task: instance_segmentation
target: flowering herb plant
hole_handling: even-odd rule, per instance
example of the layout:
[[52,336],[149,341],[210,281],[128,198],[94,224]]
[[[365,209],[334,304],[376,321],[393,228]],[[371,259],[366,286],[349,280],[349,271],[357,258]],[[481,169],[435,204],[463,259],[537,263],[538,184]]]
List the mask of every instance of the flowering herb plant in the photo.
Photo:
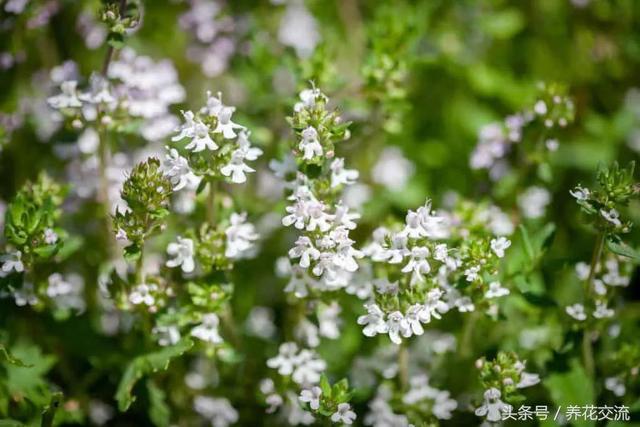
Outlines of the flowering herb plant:
[[0,8],[0,426],[115,425],[210,426],[357,425],[384,427],[535,424],[539,425],[614,426],[640,421],[640,312],[638,308],[640,189],[634,162],[640,150],[640,91],[634,78],[640,70],[640,11],[633,0],[575,0],[513,4],[500,1],[362,1],[266,0],[258,2],[211,0],[144,1],[140,0],[4,0]]

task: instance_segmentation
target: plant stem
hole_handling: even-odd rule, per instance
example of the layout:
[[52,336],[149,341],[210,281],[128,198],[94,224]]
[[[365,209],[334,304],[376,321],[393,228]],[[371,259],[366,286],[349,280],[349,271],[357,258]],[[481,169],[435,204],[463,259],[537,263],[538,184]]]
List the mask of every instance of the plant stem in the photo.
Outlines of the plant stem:
[[[604,232],[600,232],[597,238],[596,244],[593,251],[588,279],[585,284],[585,300],[590,297],[593,289],[593,280],[594,282],[597,267],[603,252],[605,240],[606,236]],[[595,374],[595,365],[591,337],[592,335],[590,330],[586,327],[584,328],[582,342],[582,349],[583,361],[586,372],[589,377],[593,377]]]
[[[100,106],[98,109],[99,147],[99,185],[97,197],[99,203],[103,204],[105,219],[107,239],[108,255],[110,259],[116,255],[117,247],[113,238],[110,220],[109,191],[109,185],[107,173],[107,166],[110,161],[110,147],[105,126],[101,123],[102,117]],[[115,52],[115,48],[109,44],[103,63],[101,70],[101,74],[105,79],[107,78],[109,66],[113,58]],[[124,13],[126,6],[127,0],[120,0],[119,9],[120,14]]]
[[471,350],[472,344],[473,334],[477,320],[477,315],[475,311],[467,315],[465,324],[462,333],[461,341],[460,354],[463,358],[467,358],[472,354]]
[[408,384],[409,366],[409,359],[408,348],[406,342],[402,342],[398,348],[398,370],[400,387],[401,391],[406,390]]
[[206,209],[207,209],[207,219],[210,225],[214,227],[216,223],[217,210],[216,199],[215,200],[216,194],[216,183],[214,180],[210,180],[209,185],[208,197]]

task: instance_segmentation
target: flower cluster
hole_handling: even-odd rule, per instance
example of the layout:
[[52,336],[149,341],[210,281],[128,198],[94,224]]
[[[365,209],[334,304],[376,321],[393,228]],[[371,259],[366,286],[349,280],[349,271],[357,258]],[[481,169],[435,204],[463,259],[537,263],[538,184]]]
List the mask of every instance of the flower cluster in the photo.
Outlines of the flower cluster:
[[351,425],[357,417],[351,406],[348,402],[350,395],[348,381],[345,379],[336,383],[332,387],[329,383],[327,377],[323,375],[321,378],[320,385],[303,389],[300,393],[298,400],[310,409],[310,411],[327,417],[334,423],[339,423]]
[[130,133],[134,131],[148,141],[158,141],[168,136],[179,122],[170,111],[171,105],[181,102],[186,98],[184,88],[178,83],[177,71],[169,60],[154,62],[150,57],[137,55],[131,48],[124,48],[117,59],[112,61],[106,75],[95,73],[90,77],[88,87],[81,91],[76,80],[65,80],[60,85],[60,93],[49,98],[48,102],[51,107],[61,112],[70,119],[73,128],[106,128],[115,132]]
[[[602,262],[597,264],[592,278],[590,277],[591,271],[591,267],[587,264],[583,262],[576,263],[575,272],[578,279],[584,283],[591,280],[590,286],[594,296],[592,316],[596,319],[611,318],[614,314],[614,310],[608,307],[608,301],[617,288],[628,286],[631,280],[632,264],[625,258],[611,254]],[[565,307],[566,313],[578,322],[582,322],[586,320],[588,315],[584,304],[576,303]]]
[[491,179],[497,180],[504,175],[510,168],[507,158],[514,148],[525,141],[525,129],[528,135],[536,135],[532,143],[540,145],[536,150],[556,151],[558,147],[558,142],[553,135],[557,128],[564,128],[574,120],[574,105],[572,100],[565,95],[565,90],[557,85],[546,85],[542,84],[540,88],[540,94],[532,107],[508,117],[501,123],[491,123],[483,127],[479,133],[479,140],[470,158],[470,165],[472,169],[484,169],[489,170]]
[[[344,186],[354,184],[359,172],[345,168],[344,159],[334,157],[335,143],[348,137],[347,124],[342,123],[336,113],[327,110],[327,97],[315,88],[303,90],[300,94],[300,101],[294,105],[294,116],[288,119],[299,139],[292,148],[295,160],[271,164],[281,178],[293,178],[289,185],[292,189],[291,205],[286,208],[287,215],[282,218],[283,225],[292,226],[301,232],[289,254],[292,264],[288,269],[290,280],[285,290],[293,293],[300,298],[304,298],[312,291],[322,292],[346,287],[352,275],[358,268],[357,259],[364,255],[352,245],[356,242],[349,237],[360,215],[352,212],[338,199]],[[286,172],[292,169],[293,177]]]
[[[326,376],[322,373],[326,367],[326,363],[311,350],[305,349],[299,350],[297,345],[292,342],[287,342],[280,345],[279,354],[267,361],[267,366],[276,370],[282,376],[284,381],[275,382],[269,378],[263,379],[260,385],[260,390],[267,408],[267,413],[273,413],[283,405],[288,413],[289,423],[293,425],[300,424],[311,424],[315,419],[314,414],[327,417],[334,423],[352,424],[356,416],[348,402],[352,395],[346,378],[331,386]],[[290,396],[299,393],[298,398],[286,403],[282,395]],[[292,390],[288,378],[292,379],[299,387],[299,391]],[[295,415],[292,420],[292,413]]]
[[499,352],[495,359],[489,361],[483,358],[476,361],[476,366],[480,371],[480,380],[484,389],[483,403],[475,411],[476,416],[484,417],[488,422],[496,422],[502,420],[503,412],[511,410],[513,404],[520,403],[525,400],[519,390],[536,385],[541,381],[537,374],[525,372],[525,362],[520,361],[515,353]]
[[234,19],[226,14],[221,3],[213,0],[188,0],[189,9],[180,15],[178,20],[181,28],[189,33],[193,39],[187,49],[186,56],[189,61],[200,65],[203,73],[208,77],[218,76],[226,70],[231,59],[235,53],[237,41],[234,35],[237,25]]
[[364,326],[363,332],[367,337],[387,333],[392,342],[398,344],[405,338],[424,333],[423,324],[428,324],[433,319],[440,319],[443,314],[454,308],[461,312],[474,311],[477,306],[495,314],[497,308],[492,300],[509,294],[509,290],[503,287],[497,279],[499,261],[512,243],[505,236],[495,237],[483,227],[467,228],[465,224],[448,222],[456,215],[445,216],[432,210],[431,202],[427,201],[425,205],[414,211],[409,211],[404,225],[391,228],[382,227],[375,230],[372,241],[362,250],[373,263],[374,277],[370,301],[364,305],[368,314],[358,317],[358,323]]
[[571,190],[570,194],[575,198],[581,209],[592,221],[595,227],[610,235],[615,236],[629,232],[631,228],[631,221],[626,221],[621,216],[621,210],[628,205],[633,198],[637,198],[640,191],[633,178],[635,165],[632,161],[628,168],[620,168],[616,162],[609,168],[600,168],[597,174],[598,188],[593,190],[580,185]]
[[194,189],[199,182],[196,176],[211,179],[226,177],[233,183],[246,183],[246,174],[255,171],[244,162],[254,161],[262,154],[262,150],[251,146],[249,139],[250,133],[245,127],[235,123],[232,119],[235,107],[223,105],[220,92],[217,96],[207,93],[207,102],[198,112],[188,111],[182,111],[184,121],[178,129],[178,134],[173,137],[172,141],[181,143],[178,150],[169,148],[165,164],[166,169],[175,189],[188,188]]
[[308,386],[316,384],[320,381],[321,375],[326,367],[326,363],[312,350],[306,349],[299,350],[298,346],[293,342],[286,342],[280,345],[278,355],[272,358],[267,361],[267,366],[273,369],[276,369],[279,374],[283,376],[290,376],[293,381],[302,386]]

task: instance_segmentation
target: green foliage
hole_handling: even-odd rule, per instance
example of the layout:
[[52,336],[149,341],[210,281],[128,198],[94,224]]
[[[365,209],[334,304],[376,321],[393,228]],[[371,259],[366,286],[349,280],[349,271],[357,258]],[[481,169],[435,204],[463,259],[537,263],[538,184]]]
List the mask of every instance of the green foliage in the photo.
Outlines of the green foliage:
[[[22,252],[27,265],[51,258],[63,247],[64,239],[60,237],[64,233],[56,227],[61,213],[61,206],[67,189],[54,181],[45,173],[41,173],[36,181],[26,183],[10,204],[5,215],[5,226],[4,231],[5,237],[10,244],[14,245],[16,249]],[[56,237],[52,239],[48,238],[48,233],[55,233]]]
[[[133,389],[137,382],[145,376],[167,369],[172,359],[182,355],[193,346],[193,342],[188,339],[184,339],[175,345],[147,354],[135,357],[128,365],[119,383],[115,397],[118,403],[118,406],[121,411],[126,411],[136,399],[132,394]],[[158,394],[153,398],[158,399]]]

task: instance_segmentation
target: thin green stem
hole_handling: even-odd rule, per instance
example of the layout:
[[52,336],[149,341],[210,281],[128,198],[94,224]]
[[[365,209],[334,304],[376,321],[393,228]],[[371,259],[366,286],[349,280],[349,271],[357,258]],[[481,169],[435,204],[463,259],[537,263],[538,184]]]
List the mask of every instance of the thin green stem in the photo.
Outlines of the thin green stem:
[[[593,284],[595,277],[597,268],[603,253],[606,236],[604,232],[600,232],[597,238],[595,246],[593,251],[588,278],[586,282],[584,292],[586,301],[591,296],[593,289]],[[582,342],[582,349],[583,361],[586,373],[589,377],[593,378],[595,374],[595,363],[592,344],[592,334],[588,327],[584,328]]]
[[212,227],[216,226],[217,209],[216,196],[217,184],[215,180],[210,180],[209,185],[207,204],[206,208],[207,210],[207,220]]
[[475,311],[467,316],[462,334],[461,341],[460,354],[464,359],[468,358],[472,354],[471,350],[472,346],[473,336],[475,325],[477,322],[477,315]]
[[408,345],[405,341],[399,345],[398,350],[398,373],[400,389],[403,391],[407,389],[408,384],[409,368],[409,358]]

